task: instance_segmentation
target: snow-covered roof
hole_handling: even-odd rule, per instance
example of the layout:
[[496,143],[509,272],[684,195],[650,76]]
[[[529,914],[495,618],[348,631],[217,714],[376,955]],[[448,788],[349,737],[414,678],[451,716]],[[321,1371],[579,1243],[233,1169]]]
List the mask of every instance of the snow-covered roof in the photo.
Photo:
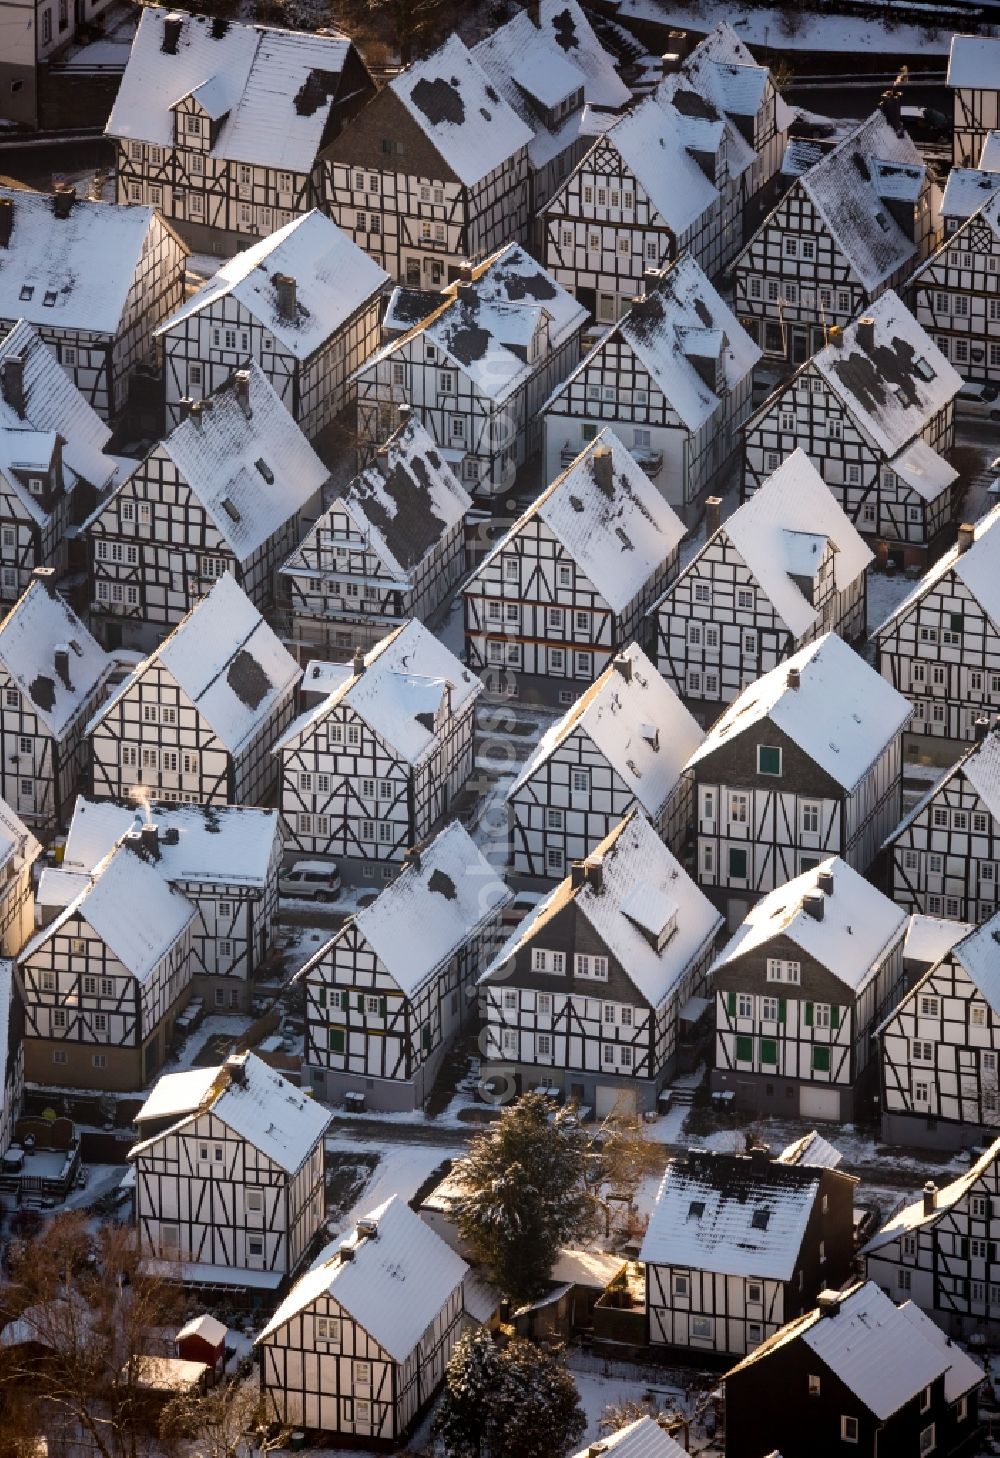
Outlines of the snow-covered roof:
[[832,857],[776,888],[755,903],[714,964],[714,971],[766,946],[777,936],[792,942],[858,995],[877,972],[888,948],[902,936],[907,919],[905,912],[838,856]]
[[[16,485],[15,469],[34,453],[33,437],[39,434],[61,441],[62,464],[74,475],[100,490],[111,482],[119,468],[115,457],[105,452],[112,433],[109,426],[99,417],[59,363],[55,354],[42,340],[32,325],[21,319],[0,344],[0,372],[6,360],[20,358],[23,362],[24,416],[0,393],[0,467]],[[26,491],[19,493],[32,512],[39,510],[37,501]]]
[[217,1079],[219,1070],[217,1066],[189,1068],[179,1072],[162,1075],[135,1116],[135,1122],[140,1125],[186,1116],[200,1107],[211,1091]]
[[581,885],[574,887],[572,877],[567,878],[524,919],[498,953],[480,981],[504,981],[509,975],[509,964],[516,953],[543,932],[549,920],[570,902],[652,1008],[658,1008],[672,994],[694,958],[721,927],[723,919],[638,810],[632,810],[586,858]]
[[1000,172],[1000,130],[993,129],[987,132],[982,145],[979,161],[979,169],[989,173],[995,173]]
[[488,555],[478,571],[507,549],[533,517],[539,517],[612,610],[623,612],[679,546],[685,532],[684,525],[613,431],[605,428],[529,507]]
[[748,376],[762,354],[690,254],[685,253],[647,284],[647,293],[591,351],[566,381],[555,390],[543,408],[547,411],[611,341],[623,340],[632,350],[691,433],[704,425],[721,405],[720,397],[705,381],[693,362],[701,353],[706,330],[719,339],[725,389],[732,391]]
[[777,1162],[805,1167],[835,1169],[843,1160],[843,1153],[814,1129],[805,1135],[789,1144],[777,1155]]
[[897,132],[878,109],[804,174],[798,182],[826,223],[831,235],[863,287],[871,292],[908,262],[915,261],[917,245],[892,214],[886,200],[899,197],[902,190],[909,197],[917,192],[925,177],[925,164],[913,142],[903,128]]
[[[390,976],[407,996],[411,996],[470,939],[477,928],[512,899],[512,894],[479,851],[465,829],[457,820],[446,825],[430,844],[409,856],[396,879],[368,906],[358,911],[353,919],[353,929],[362,936]],[[333,943],[327,943],[303,969],[299,976],[308,977],[310,969],[322,963],[332,950]]]
[[33,581],[0,624],[0,668],[9,674],[46,728],[56,739],[61,738],[77,715],[85,708],[112,670],[112,661],[49,581]]
[[456,34],[452,33],[441,47],[428,58],[415,63],[388,84],[459,181],[471,187],[531,142],[532,132],[500,94],[483,69]]
[[540,360],[531,360],[531,344],[544,316],[548,318],[548,338],[553,349],[581,330],[589,313],[517,244],[512,242],[472,270],[472,279],[446,287],[440,307],[405,334],[391,340],[358,369],[354,378],[362,378],[417,337],[432,345],[469,379],[479,393],[497,403],[506,399],[540,368]]
[[980,34],[953,34],[951,42],[946,84],[952,87],[968,89],[981,89],[996,92],[1000,87],[1000,39]]
[[[696,96],[711,103],[718,111],[734,117],[747,118],[755,117],[767,94],[769,75],[767,67],[760,65],[727,21],[722,21],[695,47],[676,73],[693,91]],[[780,114],[777,119],[779,130],[784,130],[788,121]],[[668,88],[669,75],[661,85],[661,93]],[[778,97],[777,105],[780,113],[786,110]]]
[[703,738],[705,732],[637,644],[629,644],[565,714],[543,734],[537,748],[508,793],[508,803],[544,767],[570,735],[577,731],[588,738],[628,787],[647,816],[655,821],[675,788],[688,759]]
[[300,677],[301,670],[228,571],[189,612],[150,657],[142,662],[90,722],[89,733],[138,682],[157,662],[166,668],[225,748],[233,755],[255,734]]
[[975,929],[973,924],[921,914],[914,914],[910,917],[904,941],[903,950],[904,960],[933,967],[960,941]]
[[921,437],[917,437],[898,454],[889,458],[889,468],[925,501],[932,502],[957,479],[958,472],[945,458],[940,455]]
[[150,975],[178,941],[197,914],[192,903],[143,860],[121,846],[96,868],[90,884],[56,919],[38,933],[20,954],[26,960],[76,916],[87,924],[129,973],[141,982]]
[[410,583],[418,576],[420,565],[472,508],[471,499],[421,422],[412,414],[379,451],[375,460],[355,478],[345,495],[328,508],[280,570],[287,575],[306,574],[312,576],[339,575],[322,545],[329,541],[332,518],[344,512],[371,551],[398,582]]
[[[396,1362],[404,1362],[463,1281],[469,1267],[397,1194],[364,1216],[350,1237],[341,1244],[340,1251],[307,1272],[296,1283],[255,1341],[264,1342],[290,1319],[324,1296],[332,1299]],[[374,1225],[375,1234],[365,1233]]]
[[[788,629],[799,639],[815,625],[821,614],[804,592],[800,581],[814,582],[828,543],[832,547],[834,580],[839,593],[846,590],[861,577],[875,557],[804,452],[796,448],[741,507],[727,519],[719,531],[728,538]],[[700,561],[712,546],[709,541],[684,572],[697,575]]]
[[873,340],[868,343],[866,326],[859,320],[847,325],[837,343],[829,343],[815,355],[811,365],[824,379],[865,433],[890,457],[903,449],[956,397],[963,380],[894,292],[889,289],[865,309],[865,318],[874,321]]
[[10,866],[9,870],[18,870],[26,864],[32,864],[41,853],[42,847],[34,835],[6,801],[0,798],[0,871]]
[[70,824],[62,864],[65,870],[89,873],[120,840],[131,832],[154,827],[157,834],[157,848],[144,853],[169,881],[216,882],[263,888],[266,882],[276,840],[281,838],[279,815],[276,809],[237,805],[184,805],[161,803],[150,808],[149,815],[137,813],[136,806],[110,800],[92,800],[78,796]]
[[[196,402],[192,410],[153,451],[154,459],[161,451],[174,465],[238,560],[246,561],[307,504],[320,490],[330,474],[256,362],[251,362],[205,401]],[[240,398],[245,387],[246,401]]]
[[936,1224],[944,1218],[949,1228],[951,1212],[967,1198],[972,1190],[986,1177],[990,1176],[1000,1157],[1000,1139],[997,1139],[957,1178],[939,1189],[935,1188],[933,1201],[929,1209],[922,1192],[918,1197],[898,1209],[879,1231],[862,1248],[860,1255],[872,1255],[901,1236]]
[[1000,912],[956,944],[947,955],[948,959],[962,967],[989,1005],[995,1016],[1000,1018]]
[[[150,6],[143,8],[138,30],[106,129],[106,135],[173,147],[176,105],[191,94],[219,125],[208,156],[308,174],[327,138],[327,127],[351,44],[342,34],[318,34],[229,21]],[[180,15],[182,22],[175,54],[163,50],[164,27],[168,17]]]
[[943,554],[877,629],[873,636],[882,636],[903,619],[952,570],[996,628],[1000,629],[1000,532],[991,533],[1000,520],[1000,504],[996,504],[974,524],[973,542],[963,550],[960,540]]
[[155,213],[153,207],[75,200],[65,218],[55,216],[51,195],[0,187],[0,201],[11,204],[12,228],[8,242],[0,251],[0,320],[24,319],[42,329],[85,330],[109,335],[117,332]]
[[905,727],[914,713],[911,704],[835,633],[828,633],[810,643],[746,688],[711,729],[690,762],[692,766],[732,739],[767,718],[848,792],[852,791],[888,745]]
[[997,157],[997,167],[987,168],[953,168],[949,174],[940,205],[940,213],[943,218],[968,219],[1000,188],[1000,157]]
[[[299,1169],[323,1135],[332,1117],[330,1112],[252,1052],[233,1055],[226,1063],[211,1070],[213,1077],[207,1087],[201,1087],[198,1079],[184,1075],[165,1075],[166,1080],[180,1080],[159,1097],[157,1088],[138,1115],[139,1123],[166,1117],[172,1108],[180,1122],[132,1147],[131,1159],[169,1133],[173,1133],[192,1120],[209,1113],[270,1160],[292,1175]],[[180,1107],[185,1096],[190,1100],[187,1108]]]
[[644,1265],[666,1265],[729,1275],[789,1281],[795,1269],[802,1242],[820,1187],[820,1175],[812,1168],[776,1162],[765,1152],[741,1156],[693,1148],[684,1156],[670,1161],[662,1180],[638,1257]]
[[[228,297],[242,306],[284,349],[301,361],[309,358],[349,321],[360,307],[379,292],[389,279],[387,273],[325,214],[312,209],[223,263],[219,270],[157,329],[156,338],[168,334],[194,315],[208,311]],[[296,315],[292,320],[281,312],[275,279],[278,274],[295,280]]]
[[[685,145],[678,128],[676,114],[649,96],[606,132],[605,139],[617,152],[623,164],[640,184],[658,214],[675,234],[681,234],[694,225],[705,213],[718,204],[719,194]],[[549,209],[556,210],[558,205],[552,202]]]
[[198,1336],[212,1346],[218,1346],[222,1344],[228,1334],[227,1326],[209,1313],[202,1313],[193,1317],[185,1323],[175,1335],[176,1343],[190,1336]]
[[453,716],[483,691],[483,684],[419,620],[411,619],[379,642],[365,655],[363,671],[353,674],[328,697],[294,721],[277,748],[286,749],[297,743],[336,707],[347,707],[359,716],[374,734],[410,764],[417,764],[438,748],[440,716],[448,703]]
[[574,1458],[595,1458],[595,1446],[600,1455],[613,1454],[615,1458],[683,1458],[687,1451],[657,1423],[653,1417],[646,1415],[608,1435],[602,1437],[598,1445],[593,1444],[577,1453]]

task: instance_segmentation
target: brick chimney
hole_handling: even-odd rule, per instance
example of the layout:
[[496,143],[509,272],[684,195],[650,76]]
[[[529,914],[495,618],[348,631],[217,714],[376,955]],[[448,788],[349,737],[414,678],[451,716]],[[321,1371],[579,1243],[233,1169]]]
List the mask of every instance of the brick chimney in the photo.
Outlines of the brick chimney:
[[14,201],[9,198],[2,198],[0,202],[0,247],[7,248],[12,234],[14,215]]
[[251,418],[252,412],[250,404],[250,372],[246,370],[241,370],[234,373],[234,390],[237,401],[244,415],[247,419]]
[[923,1187],[923,1210],[925,1217],[934,1213],[937,1207],[938,1190],[936,1185],[933,1180],[928,1180]]
[[857,321],[855,328],[855,336],[859,347],[867,354],[871,354],[875,345],[875,320],[869,316],[864,316]]
[[963,554],[973,546],[975,541],[975,525],[968,523],[963,523],[959,525],[957,532],[957,550],[959,555]]
[[31,571],[31,582],[41,584],[53,599],[56,595],[56,573],[54,568],[37,566]]
[[19,418],[26,418],[26,399],[24,381],[25,355],[11,355],[3,360],[0,372],[0,390],[6,403],[16,412]]
[[818,921],[823,921],[825,912],[825,901],[821,892],[809,892],[803,897],[802,908],[806,913]]
[[292,275],[278,273],[274,277],[273,282],[275,287],[277,311],[280,318],[287,321],[295,321],[297,317],[297,295],[296,280]]
[[184,16],[176,12],[171,12],[164,17],[161,44],[161,50],[164,54],[173,55],[177,53],[179,41],[183,25]]
[[613,460],[611,448],[603,443],[594,448],[592,455],[593,474],[598,488],[608,496],[613,492]]
[[796,690],[800,688],[801,681],[800,670],[795,667],[788,667],[786,674],[786,686],[791,689]]
[[75,189],[66,183],[57,184],[52,197],[52,212],[57,219],[63,220],[69,217],[76,200]]
[[352,672],[356,677],[361,675],[365,670],[365,656],[361,648],[357,647],[354,652],[352,659]]
[[716,496],[711,496],[706,499],[705,506],[705,518],[706,540],[711,539],[721,526],[721,515],[722,499]]
[[620,655],[613,660],[613,665],[617,673],[623,678],[626,683],[631,682],[633,674],[633,661],[626,655]]

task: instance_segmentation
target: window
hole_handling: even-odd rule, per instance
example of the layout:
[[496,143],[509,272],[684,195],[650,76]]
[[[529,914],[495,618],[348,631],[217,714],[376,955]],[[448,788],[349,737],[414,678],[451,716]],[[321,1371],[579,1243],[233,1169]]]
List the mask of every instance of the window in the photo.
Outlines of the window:
[[755,598],[753,589],[742,589],[737,591],[737,607],[742,610],[754,610]]
[[552,1052],[552,1038],[550,1034],[538,1033],[535,1038],[536,1050],[536,1056],[545,1057],[551,1056]]
[[695,1316],[691,1317],[690,1334],[692,1340],[711,1340],[714,1333],[714,1323],[712,1319],[706,1316]]
[[574,957],[574,972],[577,977],[607,981],[608,977],[608,960],[606,956],[576,953]]
[[759,774],[773,776],[780,776],[782,771],[782,752],[780,747],[775,747],[759,745],[757,749],[757,769]]
[[925,1458],[925,1455],[930,1454],[935,1449],[936,1443],[935,1424],[930,1424],[921,1431],[919,1438],[919,1452],[920,1458]]
[[809,1397],[819,1397],[821,1393],[821,1379],[819,1375],[809,1374],[807,1380],[807,1388]]
[[675,1297],[687,1298],[690,1293],[690,1277],[685,1273],[674,1272],[672,1280],[672,1292]]
[[321,1340],[337,1343],[341,1341],[341,1324],[339,1318],[325,1317],[316,1317],[316,1337]]
[[929,1041],[916,1039],[911,1041],[911,1057],[914,1062],[920,1062],[929,1063],[933,1062],[933,1043]]
[[694,585],[693,598],[696,603],[707,604],[711,604],[712,595],[711,584],[696,582]]
[[803,834],[818,834],[820,826],[820,806],[818,802],[810,801],[803,801],[800,806],[801,830]]
[[246,1190],[246,1208],[248,1213],[261,1214],[264,1209],[264,1193],[262,1188],[256,1187],[248,1186]]
[[920,1010],[921,1015],[936,1017],[939,1015],[940,1003],[939,998],[932,996],[921,996],[919,1000]]
[[590,788],[590,771],[587,769],[575,768],[571,770],[570,779],[570,788],[573,793],[578,793],[589,794]]
[[857,1444],[859,1440],[859,1426],[857,1418],[849,1415],[841,1415],[840,1424],[841,1441]]
[[753,1017],[753,999],[751,995],[742,993],[737,995],[737,1016],[748,1019]]

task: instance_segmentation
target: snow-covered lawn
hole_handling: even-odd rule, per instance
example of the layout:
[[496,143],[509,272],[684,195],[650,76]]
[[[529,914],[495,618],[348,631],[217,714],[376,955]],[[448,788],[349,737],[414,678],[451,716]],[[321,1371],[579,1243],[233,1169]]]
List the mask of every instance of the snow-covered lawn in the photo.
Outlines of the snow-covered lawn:
[[829,51],[847,55],[854,53],[897,54],[946,56],[949,50],[952,30],[958,26],[947,24],[932,6],[910,5],[899,10],[915,18],[925,15],[929,29],[919,24],[898,24],[890,29],[881,21],[823,13],[819,7],[794,13],[802,17],[796,34],[786,34],[783,28],[790,13],[782,10],[724,5],[715,0],[700,0],[692,5],[670,3],[666,0],[622,0],[617,17],[627,26],[631,19],[645,19],[702,33],[710,30],[721,20],[726,19],[745,43],[773,50]]

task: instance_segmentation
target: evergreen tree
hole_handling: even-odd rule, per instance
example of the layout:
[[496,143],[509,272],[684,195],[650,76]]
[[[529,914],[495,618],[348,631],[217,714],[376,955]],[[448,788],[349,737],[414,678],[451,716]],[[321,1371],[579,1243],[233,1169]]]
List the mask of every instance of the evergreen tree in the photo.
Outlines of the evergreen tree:
[[499,1121],[474,1141],[461,1169],[465,1192],[457,1207],[457,1223],[476,1260],[485,1267],[497,1288],[516,1305],[531,1301],[543,1291],[561,1246],[585,1233],[594,1221],[595,1203],[585,1186],[586,1143],[575,1122],[563,1110],[550,1122],[551,1108],[545,1097],[531,1092],[503,1111]]
[[448,1458],[560,1458],[582,1437],[586,1424],[575,1383],[558,1355],[518,1337],[499,1347],[482,1327],[460,1338],[446,1370],[444,1391],[434,1425]]

